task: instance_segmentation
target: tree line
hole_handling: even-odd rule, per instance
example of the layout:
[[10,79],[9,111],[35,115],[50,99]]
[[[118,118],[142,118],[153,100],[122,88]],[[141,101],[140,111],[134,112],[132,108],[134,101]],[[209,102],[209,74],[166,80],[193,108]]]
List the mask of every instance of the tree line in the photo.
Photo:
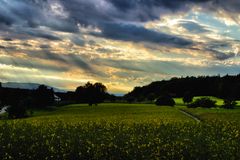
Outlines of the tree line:
[[57,106],[63,103],[63,105],[67,103],[87,103],[91,106],[103,102],[107,99],[114,100],[114,95],[107,94],[107,88],[101,83],[97,83],[93,84],[89,82],[83,86],[79,86],[74,92],[60,93],[55,93],[53,89],[48,87],[44,85],[40,85],[37,89],[33,90],[24,89],[8,88],[3,88],[0,82],[0,109],[7,106],[7,110],[9,118],[20,118],[28,116],[27,110],[32,109],[45,109],[51,106]]
[[55,93],[53,89],[48,87],[44,85],[40,85],[37,89],[33,90],[23,89],[19,89],[2,87],[0,82],[0,109],[7,105],[8,107],[7,111],[10,118],[16,118],[23,117],[27,116],[27,109],[32,109],[37,108],[44,109],[50,106],[59,106],[68,104],[81,103],[86,103],[90,105],[88,106],[96,105],[103,102],[140,102],[153,101],[157,100],[156,103],[160,104],[164,102],[169,104],[174,105],[173,101],[170,99],[173,97],[183,97],[186,102],[190,100],[195,96],[213,96],[221,98],[226,100],[226,106],[233,106],[231,105],[236,99],[240,99],[240,74],[235,76],[231,76],[227,75],[222,77],[218,76],[207,76],[193,77],[177,78],[173,78],[169,80],[165,80],[152,83],[146,86],[140,87],[135,87],[133,91],[130,92],[122,97],[117,97],[113,95],[108,93],[106,86],[101,83],[95,83],[93,84],[89,82],[82,86],[77,87],[75,91],[71,91],[63,93],[57,92]]
[[227,75],[222,77],[218,76],[206,76],[178,78],[173,78],[169,80],[158,81],[142,87],[136,87],[130,92],[123,97],[129,102],[133,102],[152,101],[157,98],[164,95],[169,95],[172,97],[185,97],[186,95],[199,96],[213,96],[224,99],[240,99],[240,74],[233,76]]

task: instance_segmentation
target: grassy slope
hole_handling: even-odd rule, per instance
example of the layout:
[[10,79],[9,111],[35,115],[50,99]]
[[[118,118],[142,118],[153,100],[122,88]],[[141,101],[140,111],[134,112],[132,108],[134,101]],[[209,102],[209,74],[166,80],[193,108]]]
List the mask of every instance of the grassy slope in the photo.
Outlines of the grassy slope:
[[[240,122],[240,101],[237,101],[238,104],[236,108],[234,109],[229,109],[231,110],[220,108],[223,104],[223,100],[215,97],[210,97],[211,99],[216,101],[216,103],[217,107],[215,108],[208,109],[202,108],[186,108],[185,106],[180,108],[196,116],[202,120],[205,121],[215,120],[228,121],[235,121]],[[202,98],[200,97],[194,97],[194,100],[198,98]]]
[[196,116],[202,120],[207,121],[213,120],[230,121],[235,121],[240,122],[240,108],[238,107],[235,109],[230,109],[232,110],[218,108],[206,109],[202,108],[198,108],[194,109],[186,108],[184,110],[191,113]]
[[[182,109],[187,111],[203,120],[219,120],[240,121],[240,107],[237,107],[237,109],[231,110],[222,109],[218,108],[208,109],[200,108],[192,109],[186,108],[185,104],[183,103],[182,98],[175,98],[176,107],[159,107],[152,104],[128,104],[110,103],[106,103],[91,107],[87,105],[83,104],[78,104],[70,105],[43,111],[35,111],[33,117],[24,119],[30,122],[33,121],[43,121],[48,120],[52,121],[59,120],[67,122],[99,121],[126,122],[128,123],[137,122],[157,122],[161,121],[166,122],[184,122],[193,121],[192,119],[183,114],[178,111],[178,109]],[[213,97],[209,97],[212,99],[217,101],[217,105],[220,106],[223,104],[223,100]],[[199,97],[195,97],[194,99],[201,98]]]

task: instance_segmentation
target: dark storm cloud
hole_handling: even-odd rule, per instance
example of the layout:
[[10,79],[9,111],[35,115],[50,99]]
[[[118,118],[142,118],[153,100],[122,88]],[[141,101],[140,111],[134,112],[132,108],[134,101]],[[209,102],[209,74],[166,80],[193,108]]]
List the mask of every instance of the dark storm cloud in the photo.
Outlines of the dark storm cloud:
[[71,18],[67,19],[60,18],[52,15],[52,14],[47,12],[49,12],[49,7],[52,1],[42,0],[43,1],[31,0],[20,0],[22,1],[14,0],[9,1],[1,0],[0,1],[0,24],[2,24],[10,26],[19,25],[25,27],[36,28],[40,26],[45,26],[57,31],[70,32],[78,32],[78,28],[75,23]]
[[24,30],[26,31],[21,31],[24,33],[29,35],[33,37],[42,38],[55,41],[60,40],[62,39],[57,36],[53,35],[53,34],[38,30],[33,31],[29,30]]
[[123,21],[140,22],[145,22],[157,19],[166,14],[172,13],[176,13],[180,11],[188,11],[191,7],[191,6],[195,4],[199,4],[207,2],[212,0],[152,0],[107,0],[103,1],[91,0],[87,1],[83,0],[70,0],[66,1],[64,0],[60,0],[73,19],[84,25],[97,25],[103,21],[106,22],[114,22],[119,20]]
[[[150,9],[159,8],[164,8],[169,10],[173,12],[182,11],[186,11],[192,7],[193,5],[197,5],[208,11],[216,11],[220,9],[225,11],[229,13],[239,13],[240,11],[240,1],[238,0],[106,0],[111,3],[120,11],[126,12],[130,10],[134,10],[138,8],[141,8],[143,12],[147,11],[151,11]],[[154,10],[152,10],[152,16],[153,14],[154,16]],[[152,17],[152,18],[156,17],[160,17],[157,15]]]
[[[114,21],[120,19],[126,21],[147,21],[157,19],[164,13],[162,10],[173,12],[183,11],[189,9],[193,4],[197,4],[207,2],[212,0],[148,0],[107,0],[103,1],[91,0],[87,1],[83,0],[61,0],[57,1],[45,0],[40,1],[36,0],[13,0],[9,1],[1,0],[0,3],[0,23],[3,23],[7,25],[18,24],[27,25],[31,27],[43,26],[47,26],[53,29],[57,30],[70,32],[74,32],[78,31],[76,26],[76,22],[86,25],[96,25],[102,21]],[[66,10],[70,15],[67,19],[63,19],[58,17],[52,16],[48,13],[53,2],[59,2]]]
[[207,49],[206,51],[210,52],[210,53],[213,57],[214,58],[218,60],[222,60],[220,61],[225,60],[226,60],[230,58],[235,57],[235,54],[233,53],[226,53],[211,49]]
[[0,3],[0,23],[2,23],[8,25],[17,24],[15,23],[22,24],[27,24],[31,26],[36,26],[34,25],[36,21],[37,20],[42,19],[41,14],[42,16],[41,10],[40,10],[34,5],[24,0],[23,1],[11,0],[12,1],[1,0]]
[[59,20],[55,21],[50,21],[44,25],[46,25],[46,26],[51,28],[53,30],[60,31],[64,32],[75,33],[79,32],[79,30],[76,24],[71,20],[67,21],[68,20]]
[[125,41],[140,42],[148,42],[160,44],[171,45],[179,47],[188,46],[193,44],[193,42],[189,40],[179,37],[151,30],[145,28],[140,26],[132,25],[121,24],[111,23],[113,24],[109,23],[108,24],[104,24],[100,26],[100,27],[102,31],[101,33],[91,33],[94,35],[112,39]]
[[[86,0],[72,0],[64,1],[66,0],[61,0],[63,5],[69,13],[71,18],[76,22],[80,23],[84,26],[90,25],[99,27],[104,23],[117,23],[121,22],[125,23],[146,22],[159,19],[160,18],[167,14],[172,14],[185,13],[189,11],[192,7],[197,5],[205,11],[210,12],[217,12],[220,10],[224,11],[230,14],[235,13],[240,13],[240,1],[234,0],[228,0],[230,1],[222,0],[104,0],[100,1],[94,0],[84,1]],[[189,23],[187,27],[188,29],[196,32],[198,30],[194,30],[194,27],[198,28],[200,32],[201,31],[206,31],[206,28],[202,28],[202,26],[198,26],[197,24]],[[235,16],[230,16],[233,18]]]
[[[0,24],[12,26],[16,25],[24,27],[36,28],[40,26],[45,26],[57,31],[70,32],[74,33],[79,31],[78,29],[77,22],[84,26],[88,26],[89,25],[98,27],[103,30],[102,36],[119,40],[136,41],[136,42],[143,41],[145,35],[146,36],[146,40],[152,42],[158,41],[157,42],[166,40],[166,44],[170,38],[178,43],[182,44],[189,43],[184,40],[159,33],[139,27],[129,25],[125,26],[119,25],[119,20],[123,23],[134,22],[145,22],[160,18],[166,14],[172,14],[180,12],[187,12],[194,5],[203,5],[207,3],[210,5],[206,8],[212,9],[212,7],[221,8],[229,12],[240,12],[240,2],[234,0],[227,1],[219,0],[147,0],[101,0],[103,1],[91,0],[87,1],[83,0],[58,0],[54,1],[48,0],[20,0],[22,1],[14,0],[8,1],[4,0],[0,0]],[[49,11],[54,2],[60,3],[69,15],[67,18],[58,17],[54,15]],[[196,24],[188,22],[188,23],[181,24],[190,31],[197,32],[203,32],[207,30]],[[41,33],[35,30],[35,33],[29,32],[25,33],[28,34],[52,40],[58,40],[58,37]],[[133,35],[141,32],[142,31],[143,33],[142,37]],[[152,38],[148,36],[154,34],[154,33],[158,34]],[[118,31],[117,35],[114,35],[114,31]],[[158,37],[163,37],[163,40],[162,40]],[[82,45],[82,42],[76,44]],[[79,40],[72,39],[76,42]],[[119,33],[123,33],[122,37]],[[135,28],[138,31],[134,31]],[[127,35],[129,32],[129,38]],[[105,25],[110,24],[112,25]]]
[[198,3],[202,3],[207,2],[212,0],[106,0],[110,2],[111,2],[114,6],[120,10],[125,11],[134,9],[138,7],[145,9],[150,9],[155,7],[159,7],[166,8],[172,11],[176,11],[191,4]]
[[[78,25],[80,23],[82,27],[91,26],[99,28],[102,32],[100,33],[90,33],[90,34],[101,37],[117,40],[139,42],[147,42],[178,47],[185,47],[194,44],[191,40],[147,29],[137,24],[140,22],[145,22],[158,19],[167,14],[176,14],[189,11],[194,5],[203,6],[205,11],[212,12],[222,10],[229,14],[233,18],[232,14],[240,13],[240,1],[234,0],[180,0],[100,0],[102,1],[94,0],[53,0],[10,0],[0,0],[0,30],[7,30],[10,32],[25,34],[29,36],[43,38],[51,40],[60,40],[61,38],[49,32],[44,31],[39,28],[43,26],[47,27],[54,31],[72,32],[73,33],[79,32]],[[207,32],[207,29],[195,23],[185,22],[181,25],[190,32],[197,33]],[[59,3],[63,7],[67,14],[65,18],[55,15],[51,12],[51,5],[56,2]],[[70,40],[76,44],[81,46],[85,44],[81,39],[74,37]],[[225,56],[216,56],[223,60]],[[15,38],[13,34],[11,38]]]
[[13,41],[13,39],[9,38],[3,38],[4,41]]
[[233,44],[239,44],[239,42],[234,40],[225,40],[223,41],[219,40],[217,41],[210,41],[206,44],[204,49],[201,49],[204,51],[210,54],[214,59],[222,61],[225,60],[229,59],[236,56],[236,54],[232,52],[233,48]]
[[[212,0],[211,6],[209,6],[209,9],[211,9],[215,11],[219,9],[221,9],[231,14],[232,13],[240,13],[240,1],[238,0]],[[233,16],[232,18],[234,18]]]
[[[222,0],[173,0],[100,0],[102,1],[94,0],[58,0],[54,1],[50,0],[20,0],[22,1],[14,0],[8,1],[4,0],[0,0],[0,23],[8,25],[19,24],[31,27],[45,26],[49,27],[54,30],[69,32],[78,32],[77,22],[83,25],[90,25],[97,26],[103,22],[115,22],[119,21],[132,22],[145,22],[153,20],[158,19],[166,14],[173,14],[179,12],[187,12],[193,5],[197,5],[201,6],[206,4],[205,9],[210,11],[219,9],[219,8],[231,13],[240,13],[240,2],[236,0],[228,0],[230,1]],[[54,2],[59,2],[63,7],[69,15],[67,18],[64,18],[52,15],[50,7]]]
[[207,46],[209,48],[219,49],[220,48],[230,48],[231,47],[231,43],[233,43],[233,41],[212,41],[208,43]]

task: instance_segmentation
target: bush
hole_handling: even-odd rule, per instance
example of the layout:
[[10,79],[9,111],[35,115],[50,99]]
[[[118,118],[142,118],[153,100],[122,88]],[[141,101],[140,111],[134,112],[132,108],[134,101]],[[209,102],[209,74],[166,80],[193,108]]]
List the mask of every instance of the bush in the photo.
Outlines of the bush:
[[6,110],[6,111],[8,114],[8,118],[11,119],[23,118],[28,117],[27,111],[27,107],[28,108],[32,107],[33,103],[31,98],[29,97],[21,100],[17,100],[13,103],[10,105],[9,106]]
[[10,119],[14,119],[27,117],[27,110],[25,106],[19,105],[13,105],[9,106],[6,110],[6,111],[8,114],[8,118]]
[[3,103],[0,101],[0,110],[4,107]]
[[184,94],[183,101],[185,103],[189,103],[193,101],[194,96],[189,92],[188,92]]
[[234,109],[237,104],[235,100],[229,99],[224,99],[224,104],[222,106],[223,108],[228,109]]
[[191,103],[186,106],[189,108],[195,108],[199,107],[208,108],[212,108],[216,106],[216,101],[212,100],[209,98],[205,98],[207,97],[198,99]]
[[172,97],[168,96],[163,96],[159,97],[156,101],[155,104],[159,106],[174,106],[175,104],[175,102]]

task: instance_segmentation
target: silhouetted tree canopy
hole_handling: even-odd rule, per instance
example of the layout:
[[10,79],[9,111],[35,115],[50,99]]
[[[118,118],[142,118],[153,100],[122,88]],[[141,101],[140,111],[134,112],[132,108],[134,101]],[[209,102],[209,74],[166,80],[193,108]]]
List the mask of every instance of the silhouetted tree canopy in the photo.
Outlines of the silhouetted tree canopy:
[[228,109],[234,109],[236,107],[237,103],[234,99],[224,99],[224,104],[222,106],[223,108]]
[[133,91],[130,92],[124,96],[125,100],[128,100],[129,98],[133,99],[134,97],[134,101],[141,99],[143,98],[141,97],[146,97],[149,99],[155,99],[162,95],[163,94],[168,94],[174,97],[184,97],[185,92],[190,92],[192,95],[197,96],[213,96],[221,98],[227,98],[232,97],[230,98],[240,99],[240,74],[235,76],[231,76],[227,75],[223,77],[217,76],[205,76],[195,77],[177,78],[173,78],[169,80],[165,80],[154,82],[148,85],[141,87],[135,87]]
[[184,103],[188,103],[192,102],[194,97],[193,94],[189,93],[191,92],[186,92],[183,97],[183,101]]
[[6,109],[9,118],[19,118],[26,117],[27,115],[27,109],[34,108],[45,108],[51,105],[53,105],[54,101],[54,93],[53,89],[50,89],[43,85],[41,85],[35,90],[22,89],[10,88],[5,88],[1,86],[0,89],[0,108],[5,107],[3,106],[8,106],[7,111]]
[[106,92],[107,90],[106,86],[105,86],[101,83],[97,83],[93,84],[89,82],[82,86],[77,87],[76,92],[75,90],[76,100],[79,103],[88,103],[90,106],[94,104],[96,105],[103,102],[107,94]]
[[15,104],[11,104],[6,110],[6,111],[8,114],[8,118],[12,119],[21,118],[27,117],[27,109],[28,105],[27,104],[29,103],[28,99],[24,99],[16,101],[16,103]]
[[49,106],[54,104],[54,92],[52,88],[50,89],[48,89],[48,87],[44,85],[41,85],[35,90],[33,95],[34,95],[33,99],[35,107],[40,108],[45,108]]
[[159,106],[174,106],[175,104],[175,102],[172,97],[168,95],[163,95],[165,96],[161,96],[156,100],[155,104]]
[[211,108],[216,107],[216,101],[212,100],[211,99],[207,97],[203,97],[203,98],[196,99],[195,101],[187,105],[189,108],[195,108],[199,107],[206,108]]
[[1,110],[3,106],[2,98],[3,94],[2,96],[3,93],[2,92],[2,85],[0,81],[0,110]]

